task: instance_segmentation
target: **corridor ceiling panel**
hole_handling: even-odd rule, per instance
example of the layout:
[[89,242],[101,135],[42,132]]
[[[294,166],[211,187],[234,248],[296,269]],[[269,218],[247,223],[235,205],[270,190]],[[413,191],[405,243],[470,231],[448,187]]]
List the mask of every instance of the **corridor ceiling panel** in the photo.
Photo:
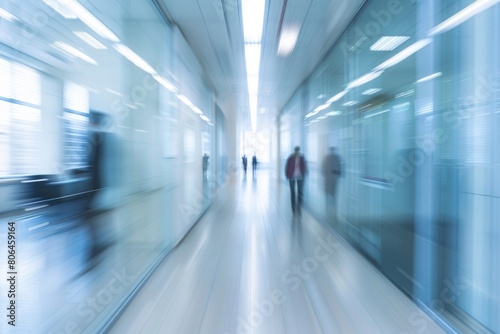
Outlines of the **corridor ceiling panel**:
[[[285,105],[295,91],[320,62],[362,6],[365,0],[267,0],[262,41],[262,53],[260,74],[258,108],[259,112],[258,117],[259,126],[267,126],[267,122]],[[218,102],[229,117],[235,117],[245,127],[250,125],[248,114],[248,103],[241,8],[239,0],[161,0],[168,11],[168,15],[180,29],[205,69],[208,80],[212,83],[217,94]],[[291,26],[300,28],[296,46],[288,56],[278,56],[278,46],[281,32]]]

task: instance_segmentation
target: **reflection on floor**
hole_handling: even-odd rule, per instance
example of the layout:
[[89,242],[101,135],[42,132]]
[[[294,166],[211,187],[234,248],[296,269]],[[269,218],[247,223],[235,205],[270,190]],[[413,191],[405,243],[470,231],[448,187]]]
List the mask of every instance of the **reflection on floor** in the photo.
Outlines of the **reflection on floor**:
[[[154,206],[161,210],[161,192],[153,192],[128,199],[143,208],[138,210],[128,205],[101,213],[93,217],[95,223],[99,225],[98,234],[108,245],[89,260],[92,242],[88,224],[80,203],[72,201],[48,205],[34,205],[9,216],[2,217],[2,228],[0,232],[0,243],[2,251],[6,251],[7,229],[7,221],[16,222],[16,270],[17,274],[16,291],[16,327],[10,326],[5,320],[0,323],[0,333],[41,333],[45,334],[74,333],[95,333],[103,322],[128,294],[140,276],[151,266],[151,262],[159,256],[158,248],[165,246],[158,243],[136,242],[130,238],[124,238],[127,227],[125,223],[131,223],[135,220],[150,221],[158,216]],[[0,281],[0,300],[2,307],[9,303],[5,278]],[[0,266],[5,275],[7,266],[7,255],[0,257]],[[145,206],[141,201],[147,201],[149,205]]]
[[256,177],[249,174],[219,197],[204,217],[179,246],[172,251],[112,328],[111,333],[196,333],[219,334],[248,333],[400,333],[443,333],[443,330],[351,247],[314,219],[303,209],[301,217],[292,215],[289,202],[289,190],[287,184],[274,181],[268,172],[258,171]]

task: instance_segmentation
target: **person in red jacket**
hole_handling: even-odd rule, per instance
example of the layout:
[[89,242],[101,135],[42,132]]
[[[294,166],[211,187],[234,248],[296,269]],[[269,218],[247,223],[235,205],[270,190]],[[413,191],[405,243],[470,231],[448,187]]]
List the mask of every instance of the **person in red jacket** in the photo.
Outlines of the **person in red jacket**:
[[[301,208],[303,201],[303,184],[304,178],[307,172],[306,164],[303,155],[300,154],[300,147],[298,146],[294,148],[294,153],[289,156],[286,162],[285,171],[286,178],[289,180],[291,193],[291,201],[292,209],[293,213],[301,213]],[[296,205],[295,184],[297,184],[298,198],[298,202]]]

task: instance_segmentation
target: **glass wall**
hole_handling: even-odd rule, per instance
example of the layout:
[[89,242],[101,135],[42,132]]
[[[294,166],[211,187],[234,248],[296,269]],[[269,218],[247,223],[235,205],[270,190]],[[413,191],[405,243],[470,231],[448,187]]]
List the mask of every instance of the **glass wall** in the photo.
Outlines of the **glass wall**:
[[[8,221],[17,227],[17,296],[0,295],[0,306],[5,307],[15,301],[17,316],[16,328],[3,321],[0,326],[1,333],[94,333],[102,330],[123,303],[163,257],[189,230],[212,201],[216,190],[225,181],[215,173],[224,174],[227,159],[225,118],[221,109],[215,107],[216,98],[196,57],[177,27],[167,24],[152,2],[135,0],[91,1],[68,0],[18,1],[0,0],[0,194],[1,246],[6,246]],[[7,258],[3,256],[0,263],[3,272],[7,272]],[[3,279],[0,290],[7,291],[7,282]]]
[[[498,294],[500,270],[494,259],[499,247],[497,180],[499,156],[494,149],[499,125],[499,23],[500,7],[496,1],[368,1],[326,57],[281,113],[282,121],[289,123],[300,122],[304,134],[301,141],[310,171],[306,184],[306,197],[309,207],[376,264],[383,273],[421,305],[422,309],[435,314],[460,330],[465,326],[479,332],[500,331]],[[292,128],[282,127],[280,137],[282,150],[288,149]],[[425,332],[425,326],[416,316],[409,320],[417,331]],[[299,101],[306,100],[302,108]]]

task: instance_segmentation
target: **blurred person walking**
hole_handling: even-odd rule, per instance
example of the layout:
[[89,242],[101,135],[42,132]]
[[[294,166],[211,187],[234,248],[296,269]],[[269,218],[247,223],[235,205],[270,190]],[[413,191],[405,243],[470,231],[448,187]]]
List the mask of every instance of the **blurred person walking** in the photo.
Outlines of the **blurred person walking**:
[[[285,173],[286,177],[289,181],[291,194],[291,199],[292,213],[301,215],[301,207],[303,203],[303,186],[304,178],[307,172],[307,170],[304,156],[300,154],[300,147],[296,146],[293,153],[289,156],[286,162],[285,169]],[[298,196],[296,196],[295,187],[297,187]]]
[[322,164],[322,173],[324,178],[325,184],[326,208],[327,216],[332,217],[334,222],[337,222],[337,195],[338,181],[342,174],[341,169],[342,169],[340,156],[336,152],[335,147],[330,147],[328,153],[325,157]]
[[256,171],[257,163],[257,159],[255,153],[254,154],[252,158],[252,169],[253,175]]
[[205,181],[208,177],[208,173],[209,157],[207,153],[204,153],[203,158],[202,166],[203,170],[203,177]]
[[247,169],[247,161],[248,163],[246,155],[244,154],[242,158],[242,163],[244,170],[245,175],[246,175]]
[[119,204],[118,192],[120,168],[120,159],[121,159],[117,135],[111,131],[113,123],[111,116],[102,112],[95,111],[91,111],[89,117],[88,148],[88,167],[90,172],[91,188],[89,195],[87,211],[85,217],[85,222],[89,231],[89,249],[88,260],[92,266],[94,259],[112,244],[112,237],[109,230],[111,223],[107,214]]

